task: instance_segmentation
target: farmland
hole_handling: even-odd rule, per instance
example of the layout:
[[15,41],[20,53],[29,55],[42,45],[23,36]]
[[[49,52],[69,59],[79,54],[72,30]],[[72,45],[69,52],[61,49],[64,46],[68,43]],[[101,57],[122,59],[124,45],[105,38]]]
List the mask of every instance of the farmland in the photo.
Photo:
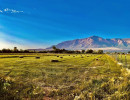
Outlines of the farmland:
[[126,67],[130,69],[130,55],[120,54],[112,54],[112,58],[113,57],[120,63],[122,63],[122,66]]
[[[130,98],[130,70],[118,64],[118,63],[115,59],[115,57],[104,54],[49,54],[40,54],[33,53],[35,54],[6,54],[0,55],[0,94],[0,100],[4,100],[19,99],[28,100],[32,99],[41,100],[103,100],[129,100]],[[129,65],[130,61],[130,55],[127,55],[127,62]],[[51,62],[51,60],[56,60],[59,62]],[[36,59],[36,57],[40,57],[40,59]]]

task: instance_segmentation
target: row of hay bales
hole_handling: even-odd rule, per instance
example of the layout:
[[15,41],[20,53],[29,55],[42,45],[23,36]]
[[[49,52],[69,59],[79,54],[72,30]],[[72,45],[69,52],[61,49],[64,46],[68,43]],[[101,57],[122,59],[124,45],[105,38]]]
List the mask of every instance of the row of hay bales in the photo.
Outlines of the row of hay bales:
[[[41,58],[38,56],[34,58],[39,59]],[[19,56],[19,58],[24,58],[24,56]],[[61,58],[64,58],[62,57],[55,55],[53,55]],[[78,56],[79,55],[76,55],[72,57]],[[88,57],[90,56],[84,55]],[[64,55],[63,55],[61,56],[66,56]],[[69,55],[67,56],[72,56],[70,55]],[[80,56],[83,57],[83,55]]]
[[[56,59],[52,60],[50,61],[52,62],[59,62],[59,60],[54,60]],[[40,57],[38,56],[35,57],[36,59],[40,59]],[[19,58],[24,58],[24,56],[20,56]],[[56,55],[54,55],[58,57],[63,58],[61,55],[61,57]],[[82,54],[81,57],[82,58],[84,58]],[[73,54],[73,57],[76,57],[77,55],[74,56]],[[86,55],[84,55],[88,57],[90,56]],[[72,55],[67,55],[70,56]],[[64,54],[63,56],[65,56]],[[97,58],[96,60],[98,60]]]
[[[59,60],[51,60],[51,62],[59,62]],[[77,55],[73,55],[73,57],[79,56]],[[62,57],[59,56],[56,57],[64,58],[61,56]],[[82,56],[81,54],[81,58],[85,58]],[[90,56],[84,55],[88,57]],[[67,55],[70,56],[72,55]],[[56,56],[56,55],[55,54],[55,56]],[[63,56],[64,56],[64,55],[63,54]]]
[[[82,55],[81,58],[84,58]],[[76,55],[77,56],[72,56],[74,57],[78,56]],[[62,58],[64,57],[59,57],[61,58]],[[60,56],[56,56],[58,57]],[[87,57],[89,57],[88,55]],[[70,55],[69,54],[69,56],[70,56]]]
[[[24,56],[19,56],[19,58],[24,58]],[[37,57],[34,58],[39,59],[41,58],[37,56]]]

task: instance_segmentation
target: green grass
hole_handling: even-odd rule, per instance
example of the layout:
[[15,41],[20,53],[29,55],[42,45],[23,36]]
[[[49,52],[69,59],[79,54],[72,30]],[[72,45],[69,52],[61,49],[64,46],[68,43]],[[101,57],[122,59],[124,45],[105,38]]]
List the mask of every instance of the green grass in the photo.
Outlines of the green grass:
[[[0,99],[10,100],[11,99],[35,99],[40,100],[38,99],[44,100],[42,99],[63,100],[102,100],[100,99],[109,100],[107,99],[114,100],[129,100],[130,92],[130,83],[129,85],[130,74],[129,70],[118,65],[116,61],[113,57],[106,55],[94,55],[88,54],[84,55],[82,54],[83,58],[81,58],[81,54],[75,55],[77,54],[71,54],[69,57],[69,54],[7,54],[5,55],[0,55],[0,78],[1,76],[0,90],[1,94],[0,95]],[[51,62],[51,60],[59,60],[59,62]],[[40,59],[35,59],[36,56],[40,56]],[[24,56],[24,58],[19,58],[19,56]],[[60,56],[60,57],[57,57],[57,55]],[[64,58],[60,58],[61,56]]]

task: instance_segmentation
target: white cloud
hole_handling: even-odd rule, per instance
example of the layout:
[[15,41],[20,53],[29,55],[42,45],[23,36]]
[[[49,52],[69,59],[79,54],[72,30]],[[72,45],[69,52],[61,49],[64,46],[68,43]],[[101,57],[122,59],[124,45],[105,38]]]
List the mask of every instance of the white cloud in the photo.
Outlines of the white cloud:
[[1,11],[0,9],[0,13],[3,13],[2,9]]
[[20,11],[13,9],[6,8],[2,10],[1,8],[0,13],[24,13],[24,11]]

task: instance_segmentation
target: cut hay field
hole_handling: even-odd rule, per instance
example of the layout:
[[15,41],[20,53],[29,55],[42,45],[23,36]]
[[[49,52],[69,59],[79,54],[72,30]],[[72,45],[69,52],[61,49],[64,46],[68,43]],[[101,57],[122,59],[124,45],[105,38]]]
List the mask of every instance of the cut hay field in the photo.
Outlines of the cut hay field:
[[[115,59],[114,57],[104,54],[76,54],[22,54],[2,54],[4,55],[0,55],[0,100],[55,100],[129,100],[130,98],[130,70],[119,65]],[[51,62],[51,60],[58,60],[58,62]],[[36,57],[40,57],[40,59],[36,59]],[[126,62],[130,63],[130,59]],[[130,58],[130,55],[128,55],[128,58]]]

